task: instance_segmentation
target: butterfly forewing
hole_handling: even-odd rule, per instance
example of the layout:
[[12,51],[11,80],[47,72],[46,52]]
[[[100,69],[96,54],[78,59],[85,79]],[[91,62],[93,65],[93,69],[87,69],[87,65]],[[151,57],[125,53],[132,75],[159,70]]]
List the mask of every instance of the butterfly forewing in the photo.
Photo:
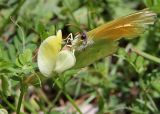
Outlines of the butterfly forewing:
[[102,39],[106,39],[117,40],[121,38],[122,37],[126,37],[130,38],[134,37],[138,35],[144,31],[146,27],[146,25],[149,25],[154,24],[155,19],[156,15],[155,13],[147,9],[134,13],[124,17],[119,18],[110,22],[100,26],[88,32],[87,35],[88,37],[94,39],[92,40]]

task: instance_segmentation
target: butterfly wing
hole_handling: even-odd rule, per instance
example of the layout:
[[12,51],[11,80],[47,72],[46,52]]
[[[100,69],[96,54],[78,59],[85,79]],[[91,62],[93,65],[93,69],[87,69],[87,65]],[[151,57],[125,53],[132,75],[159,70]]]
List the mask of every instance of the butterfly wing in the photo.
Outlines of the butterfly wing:
[[77,52],[75,53],[77,61],[75,66],[73,67],[75,68],[79,68],[84,67],[87,65],[91,64],[97,60],[110,55],[114,53],[118,47],[118,42],[116,41],[123,37],[127,37],[132,38],[137,36],[145,30],[146,26],[146,25],[150,25],[154,24],[155,19],[156,15],[154,12],[150,11],[147,9],[140,11],[118,19],[112,21],[94,29],[88,32],[87,33],[88,40],[87,42],[93,41],[93,43],[91,43],[91,45],[86,46],[83,50],[79,51],[75,51]]
[[123,37],[126,37],[131,38],[135,37],[144,31],[147,26],[145,25],[150,25],[154,24],[156,15],[155,13],[147,9],[145,9],[138,12],[116,19],[110,22],[100,26],[88,32],[87,35],[90,38],[94,40],[99,39],[105,39],[118,40]]
[[106,40],[102,39],[104,40],[100,40],[95,43],[94,44],[89,46],[83,50],[81,51],[76,51],[75,53],[76,59],[76,63],[74,67],[72,68],[81,68],[91,64],[100,59],[110,55],[114,53],[117,49],[118,45],[116,44],[119,44],[115,41],[110,41]]

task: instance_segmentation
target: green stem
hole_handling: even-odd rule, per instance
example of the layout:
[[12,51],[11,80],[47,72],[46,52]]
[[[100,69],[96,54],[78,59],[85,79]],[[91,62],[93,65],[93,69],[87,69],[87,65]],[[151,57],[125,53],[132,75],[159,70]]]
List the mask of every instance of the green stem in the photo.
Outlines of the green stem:
[[9,22],[10,21],[10,17],[15,15],[20,9],[23,4],[24,4],[25,0],[19,0],[19,3],[16,8],[12,11],[10,15],[3,24],[0,30],[0,34],[1,36],[4,31],[6,26]]
[[132,51],[140,55],[141,56],[142,56],[147,59],[155,62],[160,64],[160,58],[156,57],[146,53],[134,48],[132,48]]
[[21,83],[21,92],[19,97],[18,104],[16,112],[16,114],[20,114],[20,111],[23,98],[25,91],[24,85]]
[[74,101],[62,88],[61,85],[57,79],[56,82],[55,82],[57,86],[61,89],[63,93],[73,106],[79,113],[79,114],[83,114]]
[[53,102],[53,104],[55,104],[59,98],[62,92],[63,91],[59,91],[55,98]]

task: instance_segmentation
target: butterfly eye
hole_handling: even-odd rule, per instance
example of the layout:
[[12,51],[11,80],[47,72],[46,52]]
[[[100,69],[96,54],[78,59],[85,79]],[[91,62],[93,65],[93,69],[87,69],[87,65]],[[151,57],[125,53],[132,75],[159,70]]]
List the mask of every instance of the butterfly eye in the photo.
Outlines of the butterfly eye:
[[86,33],[84,32],[81,33],[81,38],[82,40],[86,40],[87,38]]

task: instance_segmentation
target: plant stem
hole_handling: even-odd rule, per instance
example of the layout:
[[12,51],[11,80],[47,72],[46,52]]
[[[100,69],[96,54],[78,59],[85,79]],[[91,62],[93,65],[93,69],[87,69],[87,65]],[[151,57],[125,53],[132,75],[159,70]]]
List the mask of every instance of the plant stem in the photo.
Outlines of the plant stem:
[[21,91],[18,102],[17,111],[16,109],[16,114],[20,114],[20,112],[22,101],[25,91],[24,85],[21,83],[21,90],[20,88]]
[[144,56],[143,57],[148,59],[149,60],[153,61],[160,64],[160,58],[156,57],[146,53],[134,48],[132,48],[132,51],[140,55],[140,56]]
[[83,114],[74,101],[62,88],[61,85],[57,79],[55,82],[58,87],[60,88],[63,93],[73,106],[79,113],[79,114]]
[[62,93],[62,91],[59,91],[54,100],[53,103],[54,104],[57,102],[59,98]]

